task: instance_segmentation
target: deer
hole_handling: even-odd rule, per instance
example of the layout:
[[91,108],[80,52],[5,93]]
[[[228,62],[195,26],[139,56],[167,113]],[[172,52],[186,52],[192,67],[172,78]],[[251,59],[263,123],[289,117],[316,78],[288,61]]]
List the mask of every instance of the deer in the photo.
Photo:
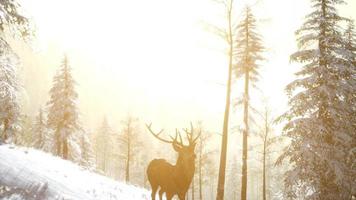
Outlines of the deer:
[[151,194],[152,200],[155,200],[157,191],[159,188],[159,199],[161,200],[164,193],[166,194],[166,199],[171,200],[176,194],[180,200],[185,200],[186,194],[189,188],[194,175],[195,169],[195,158],[196,156],[194,151],[195,149],[197,139],[200,137],[200,131],[197,137],[193,138],[193,134],[194,128],[191,122],[191,130],[183,129],[189,142],[188,145],[184,145],[180,132],[176,128],[176,133],[174,138],[170,135],[170,140],[159,137],[163,130],[162,128],[157,134],[151,128],[152,123],[150,124],[145,124],[150,133],[157,139],[165,143],[171,144],[174,150],[178,153],[178,157],[175,165],[170,164],[164,159],[153,159],[149,164],[147,168],[147,176],[152,190]]

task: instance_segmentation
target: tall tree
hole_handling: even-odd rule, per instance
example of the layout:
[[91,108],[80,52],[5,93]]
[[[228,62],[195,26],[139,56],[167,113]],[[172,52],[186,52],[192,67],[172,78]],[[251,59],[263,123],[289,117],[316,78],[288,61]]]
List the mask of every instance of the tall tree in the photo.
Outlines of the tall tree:
[[[355,163],[356,159],[356,149],[352,147],[356,147],[356,95],[355,97],[356,91],[356,76],[355,78],[356,70],[356,35],[354,25],[354,21],[350,20],[347,28],[344,34],[346,41],[345,47],[347,54],[345,54],[348,65],[352,70],[346,70],[343,75],[344,79],[352,83],[349,85],[353,86],[350,89],[351,91],[345,95],[345,100],[350,110],[349,114],[342,116],[345,118],[341,121],[348,122],[350,128],[348,131],[350,134],[351,139],[348,144],[348,149],[352,148],[347,155],[347,165],[349,173],[349,178],[350,176],[352,180],[356,180],[356,167]],[[353,197],[356,197],[356,184],[354,181],[354,184],[350,185],[350,192]]]
[[263,182],[263,186],[262,192],[263,190],[263,197],[262,195],[263,200],[266,200],[266,180],[266,162],[267,152],[269,144],[269,137],[270,133],[269,132],[270,128],[269,123],[270,125],[269,120],[268,112],[266,109],[264,118],[265,124],[265,128],[263,136],[262,134],[263,146]]
[[228,138],[229,120],[231,100],[231,88],[233,68],[233,56],[235,44],[234,43],[233,37],[234,32],[233,27],[233,0],[214,0],[224,6],[226,16],[227,24],[226,28],[213,27],[214,31],[218,35],[224,39],[227,44],[228,54],[228,63],[226,91],[225,108],[223,124],[222,136],[220,157],[219,172],[217,188],[217,193],[216,200],[223,200],[224,198],[225,179],[227,154]]
[[6,41],[4,40],[3,36],[6,30],[15,35],[20,35],[23,39],[30,35],[29,21],[19,10],[20,5],[15,0],[5,0],[0,2],[0,51],[0,124],[2,131],[0,139],[5,142],[16,142],[14,133],[20,128],[19,123],[20,119],[19,92],[20,87],[18,81],[17,70],[18,58]]
[[76,103],[78,96],[75,90],[75,82],[72,76],[71,72],[71,68],[69,65],[67,56],[65,56],[58,72],[55,76],[53,80],[53,85],[50,91],[50,99],[47,104],[48,108],[48,127],[54,132],[56,153],[55,154],[65,159],[77,160],[78,154],[80,150],[80,145],[76,134],[82,131],[78,117],[78,109]]
[[20,127],[20,95],[20,87],[17,69],[18,58],[6,41],[0,38],[0,124],[2,132],[0,139],[5,142],[15,142],[15,134]]
[[236,45],[235,52],[237,60],[237,64],[235,70],[236,77],[244,77],[244,89],[243,100],[244,114],[243,119],[244,123],[243,136],[242,163],[242,167],[241,196],[241,200],[246,200],[247,188],[247,170],[248,148],[249,122],[249,105],[250,107],[249,101],[250,85],[253,85],[258,79],[258,74],[259,62],[263,60],[262,56],[263,48],[260,36],[257,32],[256,20],[252,13],[250,8],[246,7],[243,20],[237,27],[238,34],[237,35],[235,45]]
[[346,55],[350,55],[350,51],[345,48],[345,41],[338,22],[345,19],[337,14],[336,6],[345,2],[342,0],[312,0],[312,13],[306,16],[306,21],[297,32],[299,51],[291,55],[291,60],[296,62],[305,63],[302,69],[296,74],[298,78],[287,86],[287,91],[290,97],[289,103],[290,109],[279,118],[288,122],[284,127],[284,134],[290,138],[291,142],[279,159],[278,164],[287,159],[292,166],[285,174],[286,195],[290,198],[296,198],[298,193],[305,199],[351,199],[351,191],[355,191],[355,183],[347,164],[347,156],[354,148],[350,142],[355,139],[355,124],[344,117],[349,116],[355,117],[355,104],[348,101],[349,94],[355,94],[355,67]]

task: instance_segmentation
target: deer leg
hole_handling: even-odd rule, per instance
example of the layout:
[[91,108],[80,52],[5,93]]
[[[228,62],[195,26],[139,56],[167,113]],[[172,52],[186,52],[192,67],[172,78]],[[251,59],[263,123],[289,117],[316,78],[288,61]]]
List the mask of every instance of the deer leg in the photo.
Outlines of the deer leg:
[[166,193],[166,196],[167,200],[172,200],[173,194],[169,193]]
[[162,198],[164,191],[163,192],[162,187],[159,191],[159,200],[162,200]]
[[179,200],[185,200],[185,194],[178,194]]
[[158,185],[152,185],[152,191],[151,196],[152,200],[155,200],[156,198],[156,194],[158,187]]

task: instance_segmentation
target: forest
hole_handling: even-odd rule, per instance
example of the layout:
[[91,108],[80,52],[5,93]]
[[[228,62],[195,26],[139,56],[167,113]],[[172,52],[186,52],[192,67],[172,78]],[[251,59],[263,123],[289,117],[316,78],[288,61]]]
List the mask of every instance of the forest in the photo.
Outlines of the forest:
[[183,0],[121,1],[105,0],[98,2],[85,1],[3,0],[0,4],[0,199],[9,200],[82,199],[115,199],[244,200],[280,200],[284,199],[327,200],[356,200],[356,44],[355,20],[356,0]]

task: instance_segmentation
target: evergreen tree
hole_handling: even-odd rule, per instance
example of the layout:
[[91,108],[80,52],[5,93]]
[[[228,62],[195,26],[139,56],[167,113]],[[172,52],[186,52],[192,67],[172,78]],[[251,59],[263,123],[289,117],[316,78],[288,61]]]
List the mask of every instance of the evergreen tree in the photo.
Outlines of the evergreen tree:
[[248,146],[249,124],[249,120],[250,116],[249,111],[249,101],[250,85],[253,85],[258,79],[258,74],[259,62],[263,59],[261,55],[264,49],[261,43],[260,35],[256,31],[256,21],[248,6],[245,11],[245,15],[244,18],[237,28],[238,30],[238,36],[236,42],[235,55],[237,60],[237,64],[235,69],[235,73],[237,77],[244,77],[244,92],[243,96],[244,116],[243,145],[242,154],[242,171],[241,194],[241,199],[246,200],[247,196],[247,172]]
[[44,150],[46,142],[49,138],[46,138],[46,122],[44,117],[42,108],[40,108],[33,125],[32,132],[32,146],[35,148]]
[[31,35],[31,31],[28,20],[23,14],[19,12],[20,4],[18,3],[14,0],[2,0],[0,3],[0,31],[3,32],[7,29],[11,31],[12,33],[20,35],[22,37],[26,37],[30,35]]
[[5,0],[0,2],[0,30],[1,34],[0,43],[0,131],[1,129],[0,137],[0,141],[7,142],[16,142],[16,139],[22,138],[14,133],[19,133],[20,125],[20,120],[19,91],[20,87],[18,81],[17,70],[18,58],[6,41],[2,37],[6,30],[15,35],[19,35],[23,38],[27,38],[27,36],[31,35],[31,31],[28,20],[19,10],[20,5],[14,0]]
[[32,146],[33,137],[32,136],[32,126],[33,122],[31,118],[27,115],[21,115],[19,119],[20,127],[21,127],[20,129],[15,135],[16,138],[14,140],[16,145],[24,146],[28,147]]
[[81,152],[81,159],[80,164],[88,169],[92,170],[95,169],[95,158],[94,156],[93,147],[89,137],[88,136],[88,132],[86,131],[80,131],[78,135],[79,137],[80,146]]
[[[353,20],[349,20],[347,28],[344,34],[344,35],[346,42],[345,48],[350,51],[349,57],[348,59],[354,62],[356,62],[356,52],[355,29],[354,22]],[[355,63],[354,64],[355,66]]]
[[[346,42],[345,46],[346,50],[346,60],[347,66],[352,70],[346,70],[344,74],[344,79],[348,82],[350,82],[349,92],[345,94],[345,100],[350,112],[343,116],[341,116],[345,118],[342,121],[349,124],[347,124],[349,128],[347,132],[349,133],[351,138],[347,145],[348,145],[346,149],[350,149],[346,159],[347,160],[347,164],[349,175],[351,178],[351,180],[356,180],[356,167],[355,163],[356,159],[356,149],[353,147],[356,147],[356,94],[356,41],[354,23],[351,19],[350,21],[344,35]],[[351,193],[355,198],[356,194],[356,184],[354,181],[350,188]]]
[[[345,46],[343,47],[347,50],[344,53],[345,58],[346,62],[345,61],[346,65],[350,70],[345,70],[343,74],[344,77],[343,77],[346,81],[351,82],[351,86],[354,86],[356,81],[355,77],[356,65],[356,39],[354,23],[351,19],[348,24],[347,28],[344,34],[345,42]],[[354,87],[349,89],[352,91],[346,96],[346,101],[349,106],[353,109],[351,113],[352,115],[348,119],[355,123],[356,115],[355,117],[356,109],[356,101],[355,92],[356,88]]]
[[78,96],[75,90],[75,82],[71,74],[71,69],[69,65],[66,55],[63,60],[62,64],[57,74],[54,78],[52,87],[50,91],[50,99],[48,103],[48,121],[47,119],[48,128],[52,130],[54,134],[55,148],[55,154],[65,159],[70,159],[74,161],[80,160],[80,146],[77,134],[82,131],[79,121],[78,116],[78,111],[76,102]]
[[285,174],[285,187],[286,196],[290,198],[296,198],[298,193],[305,199],[351,199],[351,191],[355,191],[355,183],[347,163],[347,157],[353,147],[350,142],[355,140],[355,122],[344,117],[355,117],[355,103],[350,103],[348,95],[355,94],[355,68],[348,56],[350,52],[345,46],[345,40],[338,22],[345,20],[338,15],[335,7],[345,1],[339,0],[312,0],[313,12],[306,16],[306,21],[297,32],[299,51],[291,55],[291,60],[305,64],[302,69],[296,74],[298,78],[287,86],[287,91],[290,97],[289,103],[290,109],[279,118],[287,121],[284,130],[285,135],[289,137],[291,142],[279,159],[278,163],[287,158],[292,167]]
[[94,147],[96,164],[96,168],[106,175],[109,175],[112,169],[113,161],[113,154],[114,148],[116,149],[113,144],[114,144],[113,141],[115,141],[112,128],[110,126],[106,117],[105,116],[98,130],[95,134],[93,139],[94,143]]
[[20,101],[19,103],[20,88],[19,79],[17,73],[17,66],[18,61],[17,57],[13,52],[11,48],[6,41],[0,38],[0,130],[1,128],[0,140],[7,142],[15,142],[16,137],[16,133],[20,128]]

